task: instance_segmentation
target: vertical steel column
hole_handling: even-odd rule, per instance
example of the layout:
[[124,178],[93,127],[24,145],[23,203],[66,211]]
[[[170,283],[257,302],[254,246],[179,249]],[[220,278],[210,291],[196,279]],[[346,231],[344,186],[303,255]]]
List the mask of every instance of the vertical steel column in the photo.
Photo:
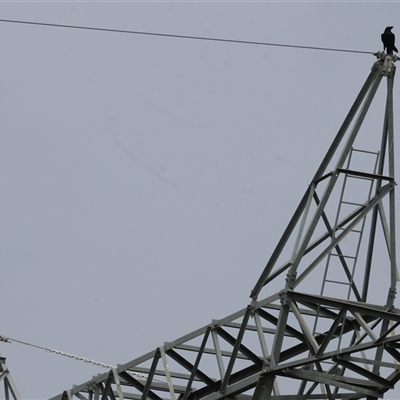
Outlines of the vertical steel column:
[[[270,367],[272,368],[279,364],[281,350],[282,348],[285,330],[287,323],[290,309],[290,305],[291,299],[289,299],[286,292],[283,292],[281,298],[281,307],[275,333],[272,347],[271,351],[270,362]],[[275,375],[269,375],[268,377],[257,385],[256,389],[258,400],[264,399],[267,400],[271,399],[272,390],[276,387],[275,382]]]
[[174,385],[173,385],[169,367],[167,357],[166,358],[165,346],[161,346],[159,347],[161,358],[163,363],[164,371],[168,386],[171,400],[176,400],[176,397],[174,389]]
[[[395,297],[396,283],[396,248],[395,225],[395,196],[394,185],[389,197],[390,217],[390,250],[391,272],[391,289],[389,294],[390,298],[390,303],[386,304],[389,306],[393,306]],[[394,178],[395,176],[394,151],[394,132],[393,109],[393,89],[394,81],[395,67],[393,64],[392,73],[387,79],[388,101],[388,140],[389,162],[389,175]]]
[[[369,285],[369,281],[372,265],[372,259],[375,241],[375,237],[377,224],[377,220],[379,208],[379,203],[374,209],[372,214],[368,247],[365,267],[364,280],[361,301],[366,302],[367,298]],[[379,158],[379,162],[377,172],[379,175],[383,175],[387,144],[387,133],[388,111],[387,103],[386,105],[382,135],[380,154]],[[382,185],[381,181],[377,181],[377,184],[375,192],[378,193]]]
[[[395,201],[394,182],[393,187],[389,195],[389,225],[390,233],[389,244],[390,248],[389,252],[391,271],[391,280],[387,298],[386,306],[390,308],[393,306],[396,294],[396,249],[395,226]],[[387,97],[386,108],[388,140],[389,176],[395,178],[394,157],[394,134],[393,111],[393,88],[394,82],[395,66],[393,65],[387,76]],[[384,348],[381,346],[377,348],[375,359],[377,362],[382,360]],[[388,329],[389,325],[388,319],[382,322],[381,335]],[[379,364],[374,364],[373,373],[378,374],[380,369]]]

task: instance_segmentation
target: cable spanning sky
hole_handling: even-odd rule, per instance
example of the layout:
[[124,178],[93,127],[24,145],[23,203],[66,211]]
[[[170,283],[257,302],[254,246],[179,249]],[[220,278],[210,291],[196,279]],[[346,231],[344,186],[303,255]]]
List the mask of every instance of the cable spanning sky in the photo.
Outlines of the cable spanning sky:
[[43,22],[25,21],[0,19],[0,22],[42,26],[54,28],[60,28],[75,29],[97,31],[101,32],[118,33],[141,35],[165,37],[179,39],[199,40],[220,42],[240,44],[245,44],[265,46],[283,47],[310,50],[345,52],[363,54],[373,54],[374,52],[355,50],[321,47],[288,44],[264,42],[260,41],[253,41],[234,39],[218,38],[199,36],[183,35],[163,33],[150,32],[130,30],[115,29],[95,27],[71,25],[60,24]]

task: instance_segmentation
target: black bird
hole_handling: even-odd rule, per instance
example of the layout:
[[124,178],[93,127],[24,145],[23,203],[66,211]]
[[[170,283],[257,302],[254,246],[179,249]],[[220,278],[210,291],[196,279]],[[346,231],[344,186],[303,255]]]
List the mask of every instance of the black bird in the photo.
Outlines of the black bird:
[[393,51],[398,52],[398,51],[395,45],[395,36],[391,31],[392,28],[393,30],[393,26],[390,26],[386,27],[384,32],[381,36],[382,42],[383,42],[384,50],[386,50],[387,54],[389,55],[393,54]]

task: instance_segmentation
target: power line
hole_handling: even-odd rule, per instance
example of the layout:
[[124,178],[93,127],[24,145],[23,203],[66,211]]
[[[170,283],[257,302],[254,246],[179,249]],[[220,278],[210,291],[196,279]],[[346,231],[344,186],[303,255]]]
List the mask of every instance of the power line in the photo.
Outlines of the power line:
[[60,24],[39,22],[3,19],[0,19],[0,22],[33,25],[51,27],[76,29],[107,32],[142,35],[164,37],[184,39],[198,40],[220,42],[240,44],[247,44],[265,46],[281,47],[302,49],[326,51],[344,52],[349,53],[368,54],[370,55],[376,52],[356,50],[332,48],[311,46],[293,45],[267,42],[253,41],[230,39],[207,37],[200,36],[182,35],[162,33],[139,31],[116,29],[94,27]]
[[[104,368],[109,369],[115,369],[115,367],[111,365],[100,362],[80,356],[61,351],[53,349],[49,347],[45,347],[34,344],[28,342],[15,339],[8,337],[9,336],[0,335],[0,342],[11,343],[15,342],[21,344],[32,347],[52,353],[74,359],[75,360],[80,361]],[[146,380],[148,379],[148,375],[132,371],[127,370],[126,372],[135,377],[141,379]],[[156,379],[152,380],[162,383],[166,383],[164,381]]]
[[60,355],[75,359],[76,360],[81,361],[105,368],[110,369],[115,368],[111,365],[107,364],[96,361],[83,357],[68,353],[50,348],[37,345],[27,342],[7,337],[2,335],[1,337],[0,335],[0,341],[7,343],[13,343],[13,342],[21,344],[32,347],[49,352]]

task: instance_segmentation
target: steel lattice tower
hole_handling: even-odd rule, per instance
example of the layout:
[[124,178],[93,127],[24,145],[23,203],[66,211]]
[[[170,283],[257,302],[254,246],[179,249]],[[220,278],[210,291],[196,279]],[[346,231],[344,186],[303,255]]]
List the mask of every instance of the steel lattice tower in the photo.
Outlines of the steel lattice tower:
[[[393,87],[396,58],[377,52],[377,60],[282,236],[251,293],[251,303],[245,308],[164,345],[127,363],[110,370],[53,398],[62,400],[69,399],[214,400],[235,397],[239,400],[350,399],[376,399],[392,388],[400,378],[400,335],[394,331],[400,323],[400,311],[394,307],[397,280],[395,226],[395,196],[393,128]],[[387,83],[382,132],[377,134],[364,127],[368,111],[382,80]]]

